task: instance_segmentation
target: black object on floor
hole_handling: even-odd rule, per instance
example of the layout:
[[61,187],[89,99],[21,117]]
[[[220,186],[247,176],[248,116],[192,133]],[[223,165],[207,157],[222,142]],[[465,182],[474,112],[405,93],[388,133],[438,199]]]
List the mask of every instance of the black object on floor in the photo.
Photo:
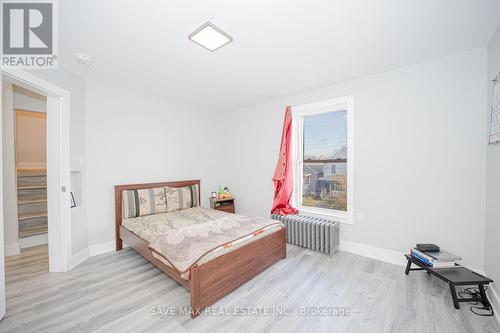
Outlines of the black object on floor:
[[417,244],[416,247],[417,250],[424,252],[438,252],[440,251],[440,247],[434,244]]
[[[408,261],[406,267],[405,274],[408,275],[410,271],[417,270],[424,270],[429,274],[433,275],[445,282],[449,285],[455,309],[460,309],[459,302],[479,302],[483,303],[483,310],[490,310],[491,306],[485,292],[485,286],[494,281],[457,264],[455,268],[434,268],[427,266],[421,262],[407,254],[404,254]],[[476,286],[480,295],[466,298],[458,297],[455,286]],[[420,268],[411,268],[412,263]]]

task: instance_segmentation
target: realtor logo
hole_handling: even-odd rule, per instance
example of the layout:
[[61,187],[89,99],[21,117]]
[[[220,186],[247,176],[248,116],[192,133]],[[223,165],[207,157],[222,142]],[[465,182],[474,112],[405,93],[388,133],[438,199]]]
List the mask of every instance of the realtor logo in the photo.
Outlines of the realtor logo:
[[56,43],[56,34],[54,1],[43,1],[27,2],[2,1],[2,27],[3,31],[2,38],[2,66],[9,67],[40,68],[57,68]]

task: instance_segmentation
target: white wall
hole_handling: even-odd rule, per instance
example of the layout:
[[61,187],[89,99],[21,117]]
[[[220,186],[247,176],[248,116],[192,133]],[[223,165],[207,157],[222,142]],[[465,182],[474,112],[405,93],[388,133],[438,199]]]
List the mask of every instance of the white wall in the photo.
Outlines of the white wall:
[[86,151],[86,178],[85,195],[91,249],[97,245],[102,250],[114,248],[115,237],[114,210],[114,185],[175,180],[201,179],[202,203],[206,206],[209,193],[224,181],[224,172],[216,173],[218,167],[224,165],[218,156],[223,156],[215,144],[211,143],[217,133],[217,121],[209,111],[190,108],[153,97],[93,82],[87,82],[86,89],[85,141]]
[[[500,243],[499,239],[500,235],[500,143],[493,145],[489,145],[487,151],[487,166],[486,227],[485,252],[485,271],[493,280],[497,281],[495,287],[498,295],[500,295],[500,263],[499,259],[500,251]],[[488,92],[487,117],[489,126],[490,114],[490,110],[492,98],[491,82],[496,75],[500,72],[500,26],[488,46],[488,72],[487,76]]]
[[233,153],[226,170],[231,176],[230,187],[234,192],[239,213],[265,216],[269,214],[273,196],[273,185],[271,179],[277,159],[285,105],[297,105],[350,95],[354,96],[355,157],[354,211],[364,215],[364,222],[341,226],[341,239],[404,253],[416,242],[433,242],[463,257],[465,264],[477,269],[483,268],[483,248],[485,224],[486,160],[484,109],[486,105],[486,50],[479,49],[320,89],[228,113],[229,136],[234,144]]

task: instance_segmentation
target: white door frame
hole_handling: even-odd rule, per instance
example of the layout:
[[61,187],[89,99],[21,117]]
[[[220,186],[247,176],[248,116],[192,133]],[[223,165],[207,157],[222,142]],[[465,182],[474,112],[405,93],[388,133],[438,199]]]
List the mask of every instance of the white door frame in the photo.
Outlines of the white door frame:
[[[63,89],[28,72],[17,69],[2,69],[2,79],[6,81],[23,87],[41,94],[47,96],[47,178],[48,228],[49,272],[67,272],[70,266],[71,252],[71,213],[70,208],[71,204],[70,193],[70,93]],[[3,248],[3,237],[0,244]]]

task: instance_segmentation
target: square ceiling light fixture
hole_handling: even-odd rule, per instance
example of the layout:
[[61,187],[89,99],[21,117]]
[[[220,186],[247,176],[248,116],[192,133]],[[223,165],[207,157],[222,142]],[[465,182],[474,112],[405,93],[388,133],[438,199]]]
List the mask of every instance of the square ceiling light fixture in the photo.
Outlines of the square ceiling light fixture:
[[232,42],[233,38],[228,34],[210,22],[207,22],[204,24],[189,35],[189,39],[212,52],[231,42]]

